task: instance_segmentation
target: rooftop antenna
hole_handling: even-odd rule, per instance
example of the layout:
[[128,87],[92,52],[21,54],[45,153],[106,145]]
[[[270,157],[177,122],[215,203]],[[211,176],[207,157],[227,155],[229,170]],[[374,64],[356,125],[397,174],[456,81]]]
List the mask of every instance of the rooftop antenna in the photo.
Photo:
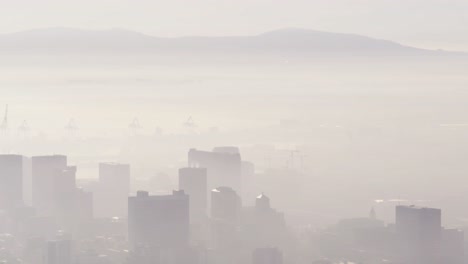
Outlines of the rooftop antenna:
[[4,118],[0,126],[0,129],[2,133],[6,133],[8,129],[8,104],[7,104],[5,109]]

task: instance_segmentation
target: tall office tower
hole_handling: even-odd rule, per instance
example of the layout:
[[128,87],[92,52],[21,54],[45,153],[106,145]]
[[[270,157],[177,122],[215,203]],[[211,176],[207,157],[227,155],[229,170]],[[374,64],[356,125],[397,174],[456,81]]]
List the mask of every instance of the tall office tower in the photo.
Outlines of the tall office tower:
[[23,180],[25,173],[25,158],[21,156],[17,155],[0,155],[0,209],[5,210],[12,209],[23,204]]
[[150,196],[148,192],[143,191],[139,191],[136,196],[128,198],[128,231],[130,246],[132,250],[137,251],[142,248],[176,249],[187,247],[189,240],[189,196],[182,191],[173,191],[172,195],[166,195]]
[[254,250],[252,257],[252,264],[282,264],[283,262],[283,256],[281,252],[276,248],[258,248]]
[[212,190],[211,193],[211,217],[214,219],[219,219],[223,220],[227,222],[237,223],[239,219],[240,210],[241,206],[241,200],[237,193],[233,189],[229,187],[219,187]]
[[257,193],[255,181],[255,167],[254,163],[247,161],[242,161],[241,164],[241,171],[242,193],[240,193],[241,197],[251,197],[255,195]]
[[261,195],[257,196],[255,203],[255,207],[257,211],[259,211],[266,212],[271,210],[270,199],[266,195],[262,193]]
[[128,198],[130,191],[130,165],[126,164],[112,163],[99,163],[99,184],[97,192],[95,194],[95,215],[98,217],[120,217],[122,218],[127,217],[128,209]]
[[442,234],[442,251],[443,259],[442,263],[459,264],[463,264],[465,256],[465,245],[464,232],[460,230],[454,229],[443,229]]
[[207,198],[208,194],[207,185],[207,169],[203,168],[180,168],[179,171],[179,190],[183,190],[189,197],[190,201],[190,219],[191,223],[198,224],[204,221],[207,217]]
[[190,149],[188,156],[188,163],[189,167],[194,167],[207,168],[208,178],[208,188],[211,189],[221,186],[231,187],[231,188],[240,193],[241,189],[241,157],[237,148],[233,147],[217,147],[212,152],[206,151],[201,151],[194,149]]
[[46,247],[45,257],[44,262],[46,264],[71,264],[72,262],[72,244],[70,240],[58,240],[54,241],[48,241]]
[[23,157],[23,200],[24,204],[28,206],[32,206],[32,159],[29,157]]
[[60,173],[67,169],[67,156],[55,155],[53,156],[38,156],[32,157],[32,197],[33,205],[37,210],[40,215],[53,215],[55,207],[54,201],[55,197],[55,180]]
[[233,189],[228,187],[219,187],[212,190],[211,195],[211,247],[215,249],[217,253],[217,257],[218,261],[222,261],[224,263],[237,263],[240,261],[237,256],[241,246],[238,229],[239,225],[241,203],[241,199]]
[[271,207],[269,198],[264,194],[260,194],[255,201],[255,206],[251,207],[242,207],[241,222],[243,232],[243,236],[248,246],[252,248],[260,248],[268,246],[273,246],[283,248],[287,242],[287,229],[283,213],[277,211]]
[[85,222],[89,221],[93,219],[93,194],[94,193],[85,191],[81,188],[77,188],[76,193],[75,204],[76,216],[80,222]]
[[401,244],[400,253],[404,260],[414,264],[436,264],[440,263],[442,238],[441,213],[440,209],[429,208],[410,206],[396,206],[396,224],[395,226],[400,246]]
[[53,214],[61,227],[67,230],[71,230],[75,222],[77,212],[76,211],[76,191],[77,193],[76,184],[76,172],[77,170],[75,166],[68,166],[61,170],[57,170],[54,176],[53,183]]

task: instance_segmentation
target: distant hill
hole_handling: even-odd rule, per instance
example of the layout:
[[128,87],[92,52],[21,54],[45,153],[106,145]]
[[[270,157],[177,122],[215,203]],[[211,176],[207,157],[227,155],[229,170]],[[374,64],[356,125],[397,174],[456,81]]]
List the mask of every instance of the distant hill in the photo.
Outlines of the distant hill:
[[408,54],[437,53],[437,51],[430,51],[402,45],[391,41],[375,39],[358,35],[333,33],[302,29],[283,29],[252,36],[208,37],[191,37],[165,38],[155,37],[131,31],[117,29],[98,31],[83,30],[66,28],[50,28],[33,30],[0,35],[0,54],[27,54],[31,53],[46,54],[80,53],[101,54],[138,53],[159,55],[160,54],[198,54],[202,55],[223,53],[227,55],[232,54],[268,54],[289,55],[334,53],[339,54]]
[[282,29],[251,36],[207,37],[189,37],[167,38],[155,37],[132,31],[119,29],[101,30],[84,30],[69,28],[49,28],[32,30],[0,35],[0,56],[11,59],[15,62],[19,62],[25,59],[40,61],[39,57],[46,56],[52,56],[66,62],[82,62],[85,55],[89,60],[98,61],[107,58],[118,59],[122,63],[127,63],[141,61],[152,63],[209,62],[235,62],[250,63],[256,61],[263,61],[268,63],[280,60],[287,61],[292,60],[311,61],[318,57],[348,57],[363,56],[370,57],[448,55],[467,55],[462,53],[420,49],[403,45],[392,41],[376,39],[359,35],[324,32],[304,29]]

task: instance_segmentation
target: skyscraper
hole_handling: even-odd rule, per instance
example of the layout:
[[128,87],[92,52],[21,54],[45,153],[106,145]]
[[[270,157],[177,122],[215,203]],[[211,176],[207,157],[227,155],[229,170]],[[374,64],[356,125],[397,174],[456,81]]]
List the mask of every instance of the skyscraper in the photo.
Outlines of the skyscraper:
[[440,263],[442,238],[441,214],[441,210],[439,209],[411,206],[397,206],[396,209],[396,226],[395,226],[400,246],[401,244],[400,253],[406,262],[407,261],[416,264],[422,263],[420,264]]
[[23,180],[25,172],[25,157],[18,155],[0,155],[0,209],[7,210],[23,204]]
[[57,175],[67,169],[67,157],[62,155],[54,155],[52,156],[38,156],[32,157],[32,194],[33,206],[37,209],[39,214],[51,216],[54,212],[55,180]]
[[276,248],[258,248],[254,250],[252,258],[252,264],[282,264],[283,262],[283,256],[281,252]]
[[237,193],[232,188],[228,187],[219,187],[211,190],[211,217],[214,219],[219,219],[228,222],[238,223],[239,217],[241,206],[241,200]]
[[170,249],[188,247],[189,237],[189,196],[182,191],[173,191],[172,195],[164,195],[150,196],[148,192],[143,191],[139,191],[136,196],[128,198],[129,209],[128,227],[130,247],[134,250],[141,248],[151,248]]
[[128,212],[128,196],[130,192],[130,165],[126,164],[112,163],[99,163],[99,184],[97,192],[95,194],[95,212],[97,217],[126,217]]
[[68,166],[61,170],[57,170],[54,175],[53,183],[53,210],[52,215],[57,218],[59,225],[63,228],[69,231],[71,230],[74,224],[75,218],[77,213],[76,211],[76,197],[77,199],[76,191],[77,193],[76,184],[76,176],[77,168],[74,166]]
[[240,247],[239,233],[238,231],[240,216],[241,204],[241,200],[237,193],[231,187],[219,187],[211,191],[211,243],[213,248],[217,250],[219,256],[224,256],[223,259],[224,263],[236,263],[236,253]]
[[282,248],[286,245],[287,230],[283,212],[279,212],[271,207],[269,197],[263,194],[257,196],[255,202],[255,206],[251,207],[242,207],[241,222],[245,244],[252,248],[260,248],[273,246],[275,247]]
[[51,241],[47,242],[46,249],[45,259],[44,263],[47,264],[71,264],[72,262],[72,244],[70,240],[54,240],[56,241]]
[[207,179],[207,169],[203,168],[180,168],[179,171],[179,189],[184,191],[189,197],[190,201],[190,219],[192,223],[199,223],[205,219],[207,215],[207,198],[208,194]]
[[241,157],[237,148],[229,147],[217,147],[212,152],[208,151],[201,151],[194,149],[190,149],[188,156],[189,167],[198,167],[207,169],[208,177],[208,186],[210,190],[220,186],[224,186],[229,187],[240,193],[241,189]]

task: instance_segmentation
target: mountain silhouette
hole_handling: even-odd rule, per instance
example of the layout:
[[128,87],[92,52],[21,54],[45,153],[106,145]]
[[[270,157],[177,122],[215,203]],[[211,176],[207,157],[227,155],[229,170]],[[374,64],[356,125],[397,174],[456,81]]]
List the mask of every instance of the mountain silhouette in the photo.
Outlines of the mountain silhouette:
[[0,53],[6,53],[10,54],[21,53],[57,54],[64,53],[91,53],[95,54],[130,53],[171,54],[169,53],[212,54],[216,53],[233,54],[298,54],[342,53],[349,54],[409,54],[436,53],[440,51],[432,51],[406,46],[395,42],[351,34],[332,33],[303,29],[282,29],[251,36],[203,37],[188,37],[164,38],[151,36],[128,30],[116,29],[95,31],[69,28],[50,28],[32,30],[0,35]]

